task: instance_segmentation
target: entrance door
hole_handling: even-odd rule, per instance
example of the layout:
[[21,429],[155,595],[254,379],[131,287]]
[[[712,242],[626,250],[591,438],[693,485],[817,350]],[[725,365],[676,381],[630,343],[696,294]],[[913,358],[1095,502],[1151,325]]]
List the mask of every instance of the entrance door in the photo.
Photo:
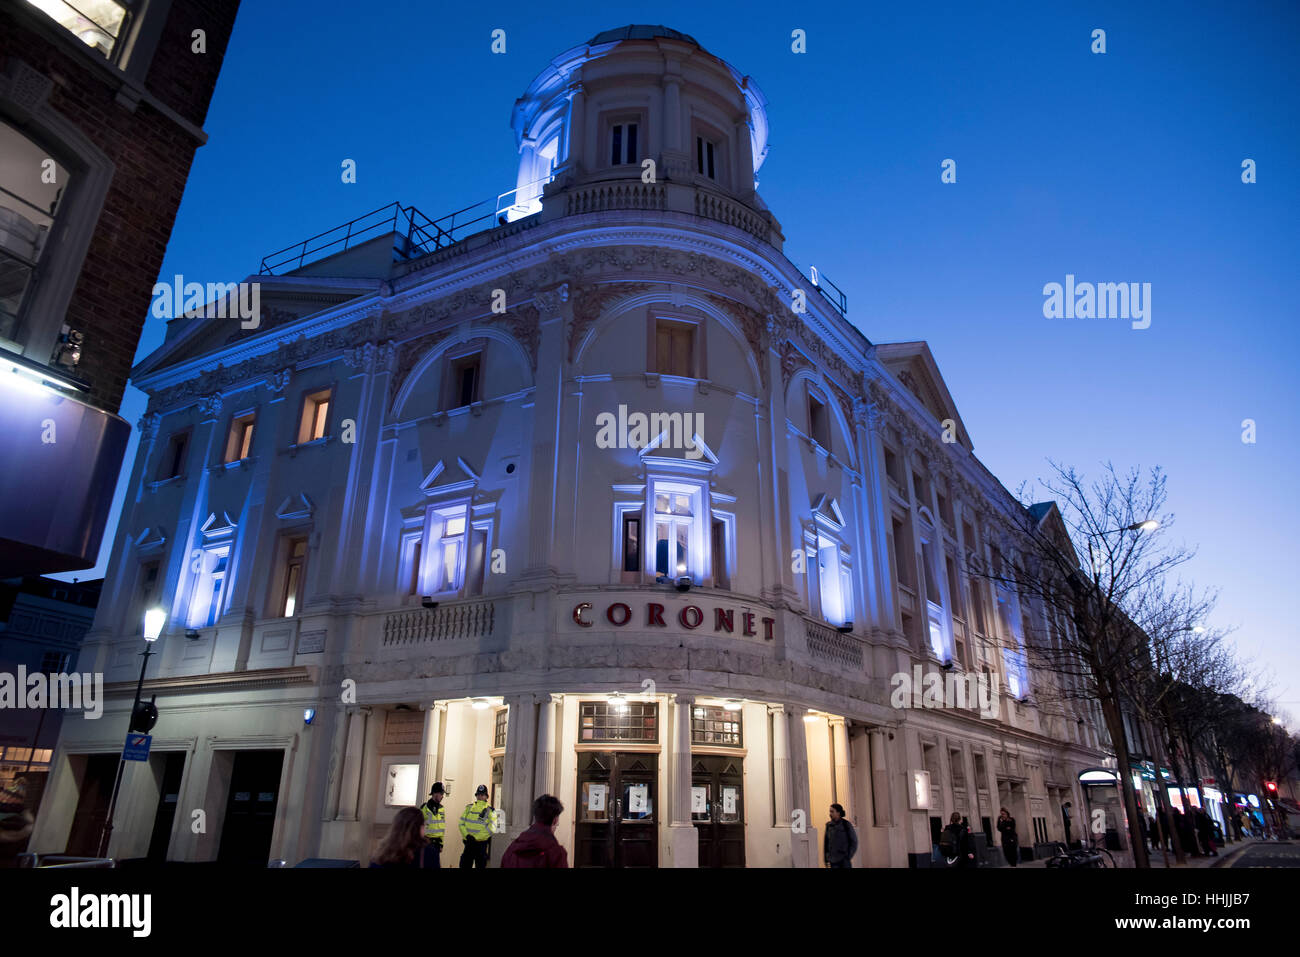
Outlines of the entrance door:
[[65,851],[67,855],[92,857],[98,856],[101,837],[107,820],[108,809],[121,755],[114,753],[89,755],[85,757],[78,802]]
[[151,839],[147,855],[148,860],[158,862],[164,861],[169,847],[185,762],[185,752],[167,752],[161,755],[164,763],[159,800],[156,812]]
[[282,750],[237,751],[234,757],[230,788],[217,860],[223,863],[244,864],[265,867],[269,859],[283,758]]
[[632,752],[581,752],[578,757],[578,810],[575,841],[575,867],[657,867],[658,822],[657,813],[657,755]]
[[[743,759],[739,757],[701,755],[693,758],[692,793],[692,819],[699,835],[699,867],[745,867],[743,785]],[[696,810],[700,796],[704,805],[702,810]]]

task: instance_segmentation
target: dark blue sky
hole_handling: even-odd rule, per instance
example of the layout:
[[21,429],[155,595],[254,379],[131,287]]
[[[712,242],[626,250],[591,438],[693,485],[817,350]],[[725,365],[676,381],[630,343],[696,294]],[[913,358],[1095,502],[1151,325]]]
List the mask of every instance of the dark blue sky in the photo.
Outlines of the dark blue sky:
[[[1300,122],[1297,67],[1300,15],[1292,2],[1136,4],[941,4],[899,9],[749,3],[720,10],[693,3],[575,5],[294,2],[244,1],[234,33],[162,272],[202,282],[232,280],[257,271],[261,256],[400,198],[433,218],[514,187],[516,158],[509,123],[512,102],[552,57],[605,29],[633,22],[660,22],[687,33],[758,82],[768,99],[772,139],[759,190],[784,227],[787,255],[805,270],[814,264],[848,293],[850,318],[874,342],[927,339],[984,463],[1011,489],[1044,474],[1048,456],[1092,471],[1103,460],[1168,469],[1176,537],[1201,549],[1187,575],[1222,592],[1215,624],[1236,627],[1238,646],[1274,675],[1276,696],[1300,715],[1300,663],[1294,649],[1294,576],[1284,560],[1297,538],[1296,394]],[[1045,320],[1042,287],[1069,274],[1083,281],[1152,283],[1152,326],[1138,331],[1122,320]],[[139,357],[161,343],[164,321],[149,318]],[[143,410],[143,397],[132,389],[121,414],[134,424]],[[489,52],[494,28],[507,30],[507,54]],[[957,161],[957,184],[940,184],[940,163]],[[343,159],[358,162],[358,183],[340,183]],[[807,30],[808,53],[789,50],[794,28]],[[1258,183],[1240,182],[1245,157],[1258,163]],[[1257,421],[1257,444],[1240,441],[1245,417]],[[1089,51],[1094,28],[1106,30],[1107,53]]]

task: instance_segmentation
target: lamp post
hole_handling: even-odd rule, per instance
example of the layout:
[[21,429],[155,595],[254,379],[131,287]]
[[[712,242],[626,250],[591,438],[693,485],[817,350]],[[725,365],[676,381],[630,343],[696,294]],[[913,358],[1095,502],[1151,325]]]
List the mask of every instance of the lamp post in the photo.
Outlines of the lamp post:
[[[145,612],[143,622],[143,636],[146,644],[142,655],[142,666],[136,689],[129,723],[128,734],[132,731],[136,731],[137,717],[141,710],[141,694],[148,658],[153,654],[152,649],[153,643],[158,640],[167,617],[163,608],[155,607]],[[105,858],[111,840],[116,804],[118,799],[126,760],[124,743],[104,828],[102,832],[97,856]],[[147,727],[141,730],[149,730],[152,726],[152,719]],[[153,709],[153,720],[156,720],[156,709]]]

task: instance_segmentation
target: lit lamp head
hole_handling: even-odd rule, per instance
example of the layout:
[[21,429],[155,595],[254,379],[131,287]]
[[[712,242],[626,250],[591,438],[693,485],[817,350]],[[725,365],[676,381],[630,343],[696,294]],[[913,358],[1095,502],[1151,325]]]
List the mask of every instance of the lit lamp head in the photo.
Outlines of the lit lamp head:
[[145,612],[143,626],[143,636],[146,641],[152,642],[158,640],[166,620],[166,613],[162,608],[156,607]]
[[1153,531],[1160,527],[1159,521],[1154,519],[1147,519],[1147,520],[1128,526],[1127,530],[1138,531]]

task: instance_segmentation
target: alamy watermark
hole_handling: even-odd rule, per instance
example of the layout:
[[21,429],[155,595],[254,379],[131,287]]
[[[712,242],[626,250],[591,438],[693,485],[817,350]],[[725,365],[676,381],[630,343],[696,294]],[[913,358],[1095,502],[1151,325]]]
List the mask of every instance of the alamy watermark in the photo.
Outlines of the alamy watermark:
[[58,673],[28,672],[25,666],[20,665],[16,673],[0,672],[0,709],[65,709],[82,710],[84,719],[99,719],[103,712],[103,673]]
[[958,674],[954,672],[924,671],[921,665],[915,665],[911,672],[900,672],[892,675],[890,705],[895,708],[954,709],[978,709],[982,718],[995,719],[999,717],[999,680],[997,674],[975,673]]
[[249,330],[258,328],[260,324],[260,282],[212,283],[185,282],[182,275],[176,274],[172,283],[161,282],[154,284],[152,314],[160,318],[201,316],[205,318],[239,318],[241,328]]
[[704,453],[697,440],[703,429],[703,414],[698,412],[674,413],[658,412],[649,413],[637,412],[628,413],[626,405],[619,405],[617,414],[610,412],[599,413],[596,418],[597,431],[596,446],[602,449],[644,448],[657,438],[661,448],[686,449],[686,459],[698,460]]
[[1095,283],[1086,282],[1076,283],[1074,274],[1066,274],[1065,283],[1048,282],[1043,288],[1044,301],[1043,314],[1045,318],[1065,318],[1132,319],[1132,329],[1147,329],[1151,322],[1151,283]]

